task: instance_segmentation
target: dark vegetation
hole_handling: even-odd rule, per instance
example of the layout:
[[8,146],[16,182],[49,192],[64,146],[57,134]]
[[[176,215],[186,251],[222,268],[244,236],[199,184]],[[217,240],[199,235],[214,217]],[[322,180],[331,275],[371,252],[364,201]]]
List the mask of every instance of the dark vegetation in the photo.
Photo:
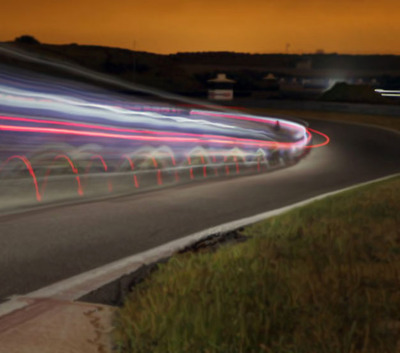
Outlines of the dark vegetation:
[[374,88],[368,85],[363,84],[357,85],[352,85],[342,82],[337,84],[329,90],[323,93],[321,99],[325,101],[336,101],[354,103],[361,103],[365,102],[374,103],[380,103],[384,104],[389,102],[389,100],[374,91]]
[[16,38],[15,41],[15,42],[23,45],[24,44],[29,44],[27,45],[36,44],[40,44],[40,43],[37,39],[32,36],[28,35],[23,35],[21,36]]
[[[280,54],[256,54],[225,52],[203,52],[163,55],[117,48],[73,44],[63,45],[42,44],[35,38],[29,35],[22,35],[13,41],[2,44],[14,48],[21,49],[33,54],[65,62],[70,62],[92,70],[114,76],[123,80],[189,96],[206,97],[207,81],[218,73],[223,72],[230,78],[235,80],[235,97],[246,96],[285,98],[318,98],[322,90],[300,90],[291,88],[289,93],[279,81],[293,82],[293,78],[299,81],[303,79],[330,79],[349,81],[361,79],[365,82],[376,81],[380,88],[395,89],[400,87],[400,56],[388,55],[356,55],[322,54],[292,55]],[[66,76],[56,70],[20,61],[0,54],[0,63],[21,67],[53,75]],[[269,73],[273,73],[278,80],[270,81],[262,79]]]

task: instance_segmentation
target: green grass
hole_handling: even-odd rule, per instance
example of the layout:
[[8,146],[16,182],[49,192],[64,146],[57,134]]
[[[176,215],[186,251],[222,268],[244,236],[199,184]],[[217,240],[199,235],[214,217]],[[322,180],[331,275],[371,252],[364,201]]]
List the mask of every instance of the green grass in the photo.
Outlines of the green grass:
[[270,219],[245,229],[244,233],[251,237],[247,242],[222,248],[214,253],[176,255],[143,283],[134,288],[115,318],[114,342],[119,352],[174,352],[234,353],[269,352],[279,353],[364,352],[395,352],[400,334],[400,177],[333,196]]

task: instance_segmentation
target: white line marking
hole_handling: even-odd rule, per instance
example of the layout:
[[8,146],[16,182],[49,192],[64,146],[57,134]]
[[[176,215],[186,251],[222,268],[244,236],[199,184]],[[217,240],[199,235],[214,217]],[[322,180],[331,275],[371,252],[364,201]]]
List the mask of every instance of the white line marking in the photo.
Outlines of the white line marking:
[[[400,176],[400,172],[391,175],[358,184],[338,190],[322,194],[287,206],[216,226],[184,237],[170,242],[147,251],[134,255],[125,258],[75,276],[58,282],[23,296],[25,298],[49,298],[73,301],[125,275],[133,272],[143,265],[152,263],[172,255],[178,251],[210,235],[220,233],[224,233],[238,229],[284,213],[294,209],[331,196],[371,184]],[[4,315],[24,306],[17,297],[13,297],[7,302],[0,305],[0,316]]]

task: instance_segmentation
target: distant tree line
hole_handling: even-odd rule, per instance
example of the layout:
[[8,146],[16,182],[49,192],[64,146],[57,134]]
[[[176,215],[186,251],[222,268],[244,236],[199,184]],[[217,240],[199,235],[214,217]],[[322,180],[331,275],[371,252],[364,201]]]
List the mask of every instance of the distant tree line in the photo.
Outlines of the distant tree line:
[[36,44],[40,44],[40,42],[34,37],[30,35],[22,35],[18,37],[13,40],[17,43],[24,44],[30,44],[28,45]]

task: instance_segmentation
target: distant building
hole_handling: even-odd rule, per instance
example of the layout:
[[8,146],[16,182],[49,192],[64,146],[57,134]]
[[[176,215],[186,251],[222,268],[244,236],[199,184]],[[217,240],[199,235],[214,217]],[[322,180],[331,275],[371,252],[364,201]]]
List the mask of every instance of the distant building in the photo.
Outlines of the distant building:
[[323,91],[329,88],[331,84],[330,82],[331,78],[317,77],[307,77],[301,79],[301,83],[304,89],[311,89]]
[[277,79],[273,73],[268,73],[263,79],[267,81],[276,81]]
[[208,99],[212,100],[227,101],[232,100],[234,96],[233,87],[235,81],[227,78],[225,73],[219,73],[216,78],[208,80],[209,85],[208,94]]
[[363,84],[369,85],[375,87],[379,86],[380,84],[379,80],[377,78],[365,77],[352,77],[354,78],[350,78],[341,81],[346,82],[349,84],[358,85],[365,85]]
[[279,90],[279,82],[276,76],[272,73],[268,73],[263,79],[263,88],[270,91]]
[[305,58],[307,59],[303,59],[296,64],[296,69],[305,70],[311,70],[312,68],[312,60],[309,58]]
[[369,83],[370,85],[375,86],[379,85],[379,81],[375,78],[372,78]]

